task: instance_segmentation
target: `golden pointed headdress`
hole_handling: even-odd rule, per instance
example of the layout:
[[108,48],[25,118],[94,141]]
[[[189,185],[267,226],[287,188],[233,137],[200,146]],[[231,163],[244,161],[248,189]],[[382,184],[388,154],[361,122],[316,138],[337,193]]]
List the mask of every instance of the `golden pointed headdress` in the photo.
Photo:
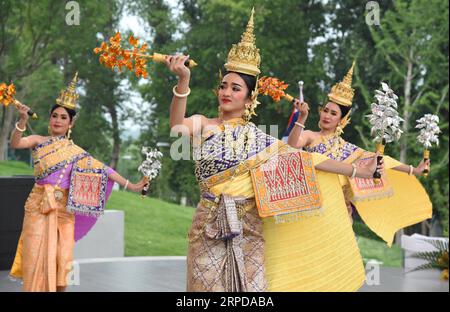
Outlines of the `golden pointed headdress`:
[[340,105],[347,106],[351,106],[354,95],[354,90],[351,86],[354,67],[356,62],[354,61],[350,69],[342,81],[336,84],[332,87],[331,91],[328,95],[328,99],[332,102]]
[[247,74],[253,76],[257,76],[260,72],[259,68],[261,59],[260,57],[259,50],[255,45],[254,26],[253,18],[254,14],[254,7],[251,12],[251,16],[246,28],[245,32],[241,35],[241,40],[238,44],[234,44],[229,52],[226,65],[224,65],[227,71],[240,73]]
[[61,90],[59,97],[56,99],[56,103],[60,106],[70,109],[75,110],[76,108],[76,103],[79,97],[79,96],[76,92],[76,87],[78,79],[78,72],[76,72],[75,75],[66,90]]

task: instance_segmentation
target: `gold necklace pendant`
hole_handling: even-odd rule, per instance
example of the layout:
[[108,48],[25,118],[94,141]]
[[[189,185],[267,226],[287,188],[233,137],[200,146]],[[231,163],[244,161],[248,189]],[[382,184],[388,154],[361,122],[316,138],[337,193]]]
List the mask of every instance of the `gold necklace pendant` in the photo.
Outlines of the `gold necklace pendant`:
[[54,196],[55,200],[61,202],[63,198],[63,194],[62,190],[58,187],[56,188],[55,188],[54,192]]
[[321,134],[322,142],[324,143],[326,151],[327,151],[328,155],[331,155],[334,159],[338,159],[340,156],[339,147],[340,145],[339,136],[333,135],[329,135],[325,136]]

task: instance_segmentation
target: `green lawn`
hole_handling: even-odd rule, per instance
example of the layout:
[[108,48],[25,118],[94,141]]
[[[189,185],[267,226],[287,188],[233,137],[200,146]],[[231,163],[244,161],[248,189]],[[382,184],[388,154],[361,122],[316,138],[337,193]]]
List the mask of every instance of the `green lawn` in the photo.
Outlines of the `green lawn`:
[[397,245],[393,245],[390,249],[384,242],[380,241],[371,239],[365,237],[359,236],[358,239],[358,243],[362,256],[365,261],[374,259],[383,263],[382,266],[389,267],[401,267],[403,255],[402,254],[402,249]]
[[33,175],[33,169],[25,163],[24,162],[14,161],[0,161],[0,176],[4,176],[23,175]]
[[403,255],[402,254],[402,249],[397,245],[393,244],[390,249],[385,242],[375,234],[362,222],[355,221],[353,225],[354,231],[358,238],[358,245],[364,260],[369,260],[374,259],[383,262],[383,266],[390,267],[401,267]]
[[154,198],[148,198],[141,199],[139,195],[135,193],[119,191],[114,191],[111,195],[110,199],[107,204],[107,209],[125,210],[125,256],[187,255],[187,235],[192,219],[194,208],[186,207],[168,203]]

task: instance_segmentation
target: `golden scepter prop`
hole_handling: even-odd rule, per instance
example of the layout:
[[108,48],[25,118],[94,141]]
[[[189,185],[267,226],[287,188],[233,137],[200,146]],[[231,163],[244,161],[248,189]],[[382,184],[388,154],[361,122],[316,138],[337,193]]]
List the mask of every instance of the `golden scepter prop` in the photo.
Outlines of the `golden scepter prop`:
[[[13,83],[9,84],[11,85],[6,85],[6,83],[0,83],[0,103],[6,107],[10,104],[13,104],[18,110],[22,104],[18,101],[18,100],[13,97],[16,93],[15,87]],[[30,108],[27,113],[32,119],[37,119],[38,117],[36,113],[34,113]]]
[[[417,141],[423,145],[424,147],[423,157],[424,161],[428,160],[430,156],[430,148],[432,147],[432,143],[436,143],[436,145],[440,145],[439,144],[438,134],[442,132],[441,131],[438,125],[439,121],[439,117],[435,115],[429,114],[425,114],[421,119],[416,120],[417,124],[415,128],[420,129],[419,135],[417,137]],[[427,177],[429,173],[429,168],[425,168],[423,172],[424,176]]]
[[[120,72],[123,67],[135,72],[136,77],[148,78],[148,73],[146,69],[147,62],[149,59],[161,63],[165,61],[167,55],[161,54],[160,53],[146,54],[148,46],[146,43],[139,45],[139,40],[132,35],[128,39],[129,44],[134,48],[130,50],[123,49],[121,43],[121,35],[118,31],[114,36],[109,39],[109,45],[105,42],[102,43],[100,47],[94,48],[94,53],[97,54],[101,53],[99,59],[100,63],[111,69],[118,68]],[[186,66],[190,68],[197,66],[197,64],[193,59],[188,59],[185,63]]]

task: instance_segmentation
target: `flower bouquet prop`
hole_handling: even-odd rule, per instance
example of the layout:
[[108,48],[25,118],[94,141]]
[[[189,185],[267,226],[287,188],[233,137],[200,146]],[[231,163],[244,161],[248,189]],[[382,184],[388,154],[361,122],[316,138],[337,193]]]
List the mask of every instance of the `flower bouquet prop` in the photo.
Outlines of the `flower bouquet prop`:
[[284,83],[284,82],[277,78],[264,76],[258,80],[258,93],[262,95],[266,95],[271,97],[274,102],[278,103],[282,99],[286,100],[286,101],[290,102],[294,101],[294,97],[284,92],[288,87],[289,85]]
[[[378,166],[380,164],[385,147],[386,144],[392,142],[397,142],[400,138],[403,132],[400,128],[400,123],[404,120],[398,116],[397,107],[398,109],[397,101],[398,97],[386,83],[381,82],[382,90],[375,90],[375,97],[376,103],[372,103],[371,108],[371,114],[367,115],[368,118],[371,125],[371,135],[374,136],[374,140],[376,143],[376,151],[380,154],[377,159]],[[380,171],[375,171],[373,177],[377,183],[381,177]]]
[[[109,43],[103,42],[100,47],[94,48],[94,54],[100,54],[99,60],[101,64],[111,69],[117,68],[120,72],[124,67],[131,71],[134,71],[136,77],[148,78],[148,73],[146,67],[149,59],[155,62],[165,62],[166,55],[158,53],[146,54],[148,46],[146,43],[140,45],[138,39],[131,34],[128,40],[129,45],[131,46],[130,49],[123,49],[121,42],[121,35],[118,31],[114,36],[109,39]],[[185,66],[192,68],[198,64],[194,61],[190,59],[185,62]]]
[[[146,182],[149,182],[155,178],[159,173],[161,169],[161,164],[160,159],[162,158],[163,154],[156,149],[152,149],[148,147],[142,147],[141,153],[147,156],[146,158],[138,168],[138,171],[143,174]],[[147,183],[144,187],[141,193],[143,199],[147,195],[149,184]]]
[[[14,96],[16,93],[15,87],[13,83],[12,82],[9,86],[5,83],[0,83],[0,104],[6,107],[10,104],[12,104],[17,108],[19,108],[21,103],[16,99],[15,100]],[[34,113],[31,109],[26,113],[33,119],[37,119],[38,117],[36,113]]]
[[[439,143],[438,135],[441,131],[438,125],[439,121],[439,117],[435,115],[429,114],[425,114],[423,117],[417,120],[417,124],[415,128],[420,129],[419,135],[417,136],[417,140],[420,144],[424,146],[424,150],[423,155],[424,161],[428,160],[430,156],[430,151],[428,150],[432,147],[432,143],[436,143],[438,147]],[[429,168],[427,168],[423,171],[425,178],[429,173]]]

